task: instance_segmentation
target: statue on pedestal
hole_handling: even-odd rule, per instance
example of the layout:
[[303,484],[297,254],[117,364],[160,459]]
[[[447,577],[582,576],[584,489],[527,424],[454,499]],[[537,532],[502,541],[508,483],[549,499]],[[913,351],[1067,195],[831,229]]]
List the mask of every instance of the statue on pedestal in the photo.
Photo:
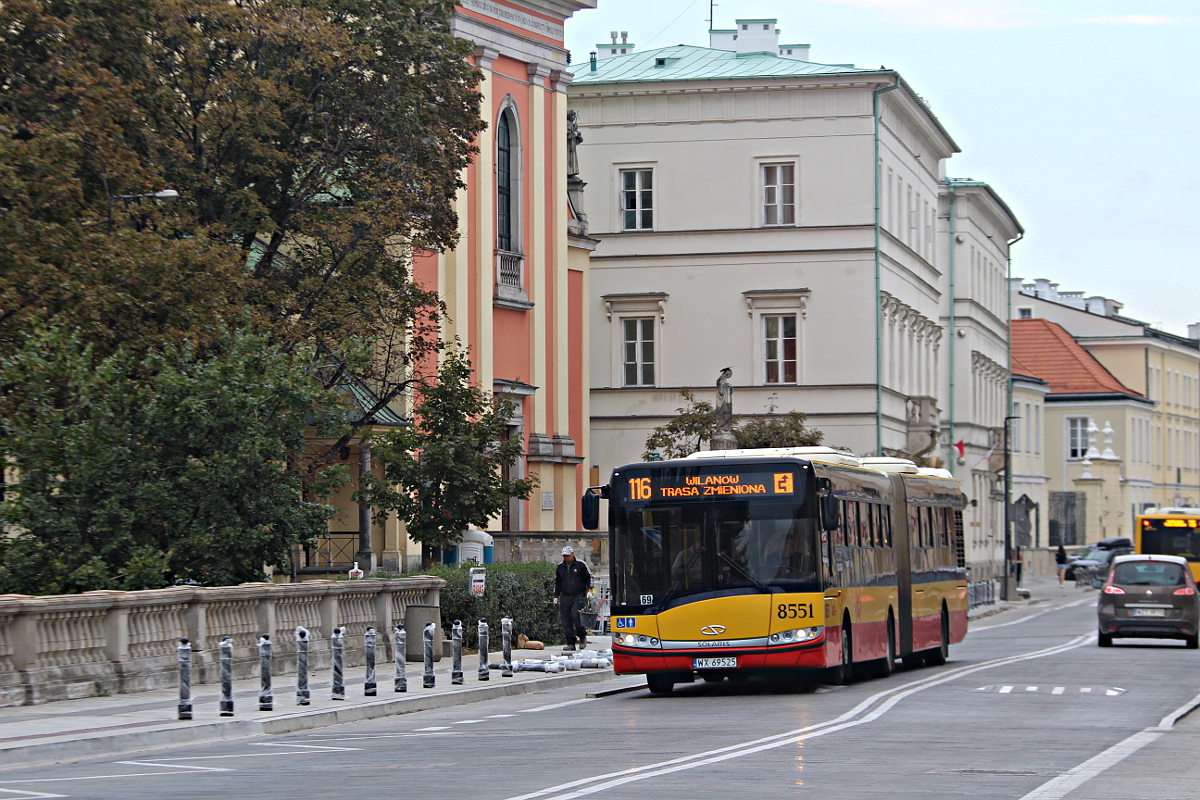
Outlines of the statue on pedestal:
[[730,380],[733,368],[727,367],[722,369],[716,385],[715,422],[712,440],[712,449],[717,450],[737,449],[737,444],[732,429],[733,416],[732,407],[732,398],[733,390]]

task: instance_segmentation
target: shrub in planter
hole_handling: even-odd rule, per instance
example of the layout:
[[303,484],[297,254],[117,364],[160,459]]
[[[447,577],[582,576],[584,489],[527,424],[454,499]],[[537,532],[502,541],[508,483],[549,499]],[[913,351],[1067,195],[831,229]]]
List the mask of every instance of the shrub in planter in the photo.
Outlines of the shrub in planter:
[[455,618],[462,621],[464,647],[477,648],[477,625],[480,618],[485,618],[489,624],[490,633],[489,650],[497,653],[501,647],[501,619],[507,615],[513,619],[513,648],[517,636],[523,633],[531,639],[559,645],[564,640],[558,621],[558,611],[552,600],[556,564],[537,562],[533,563],[499,563],[488,565],[484,596],[478,597],[469,594],[469,567],[439,566],[425,571],[447,581],[440,594],[442,628],[448,638]]

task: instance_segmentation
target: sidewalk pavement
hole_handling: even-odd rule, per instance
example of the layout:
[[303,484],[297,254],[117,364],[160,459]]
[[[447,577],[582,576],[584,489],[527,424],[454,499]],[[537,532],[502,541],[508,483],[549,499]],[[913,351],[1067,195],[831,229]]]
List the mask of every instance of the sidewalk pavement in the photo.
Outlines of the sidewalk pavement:
[[[500,669],[488,670],[488,681],[480,681],[478,654],[462,655],[463,685],[451,685],[452,660],[446,656],[434,664],[435,688],[423,688],[423,664],[409,663],[406,670],[407,692],[394,692],[394,663],[386,662],[376,665],[377,697],[364,696],[365,666],[345,670],[345,700],[333,701],[328,670],[310,676],[311,705],[297,706],[295,675],[282,675],[272,678],[273,711],[259,711],[259,678],[236,680],[233,685],[235,717],[219,717],[219,684],[204,684],[192,686],[193,720],[178,721],[179,690],[175,688],[112,696],[60,701],[40,705],[0,708],[0,769],[34,766],[196,742],[225,740],[257,735],[288,733],[348,722],[422,711],[571,686],[602,683],[615,677],[611,667],[559,672],[515,671],[513,677],[503,677]],[[561,645],[543,650],[512,650],[513,664],[527,659],[544,660],[563,653]],[[603,650],[611,647],[610,636],[589,636],[588,649]],[[498,664],[500,653],[491,652],[489,662]]]
[[1056,607],[1077,601],[1089,592],[1095,597],[1095,590],[1081,588],[1076,586],[1074,581],[1066,581],[1063,586],[1059,586],[1057,575],[1025,576],[1020,588],[1029,591],[1029,597],[1009,600],[998,600],[992,604],[981,605],[969,610],[969,620],[973,621],[1010,610],[1019,609]]

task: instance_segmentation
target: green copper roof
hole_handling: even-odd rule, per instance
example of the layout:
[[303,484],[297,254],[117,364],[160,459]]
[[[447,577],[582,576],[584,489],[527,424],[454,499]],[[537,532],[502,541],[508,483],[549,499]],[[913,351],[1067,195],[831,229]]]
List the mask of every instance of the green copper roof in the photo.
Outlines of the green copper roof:
[[891,74],[889,70],[860,69],[850,65],[828,65],[781,57],[772,52],[743,53],[686,45],[668,47],[599,59],[596,63],[596,70],[592,72],[590,63],[586,62],[573,67],[573,85],[728,79],[743,79],[855,74]]

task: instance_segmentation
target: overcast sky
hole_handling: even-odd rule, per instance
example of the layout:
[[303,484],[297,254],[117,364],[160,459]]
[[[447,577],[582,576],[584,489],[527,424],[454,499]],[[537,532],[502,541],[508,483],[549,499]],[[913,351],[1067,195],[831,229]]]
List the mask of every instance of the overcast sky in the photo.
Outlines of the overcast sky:
[[[1061,290],[1106,296],[1125,304],[1123,313],[1182,336],[1200,317],[1200,72],[1194,68],[1200,48],[1200,0],[725,0],[715,5],[715,28],[732,28],[736,18],[777,18],[782,42],[811,44],[811,61],[896,69],[926,101],[963,151],[948,161],[947,176],[986,181],[1004,198],[1027,233],[1013,248],[1013,277],[1057,281]],[[567,46],[578,64],[614,31],[627,31],[639,50],[681,44],[708,45],[709,0],[598,0],[598,9],[579,12],[566,25]]]

